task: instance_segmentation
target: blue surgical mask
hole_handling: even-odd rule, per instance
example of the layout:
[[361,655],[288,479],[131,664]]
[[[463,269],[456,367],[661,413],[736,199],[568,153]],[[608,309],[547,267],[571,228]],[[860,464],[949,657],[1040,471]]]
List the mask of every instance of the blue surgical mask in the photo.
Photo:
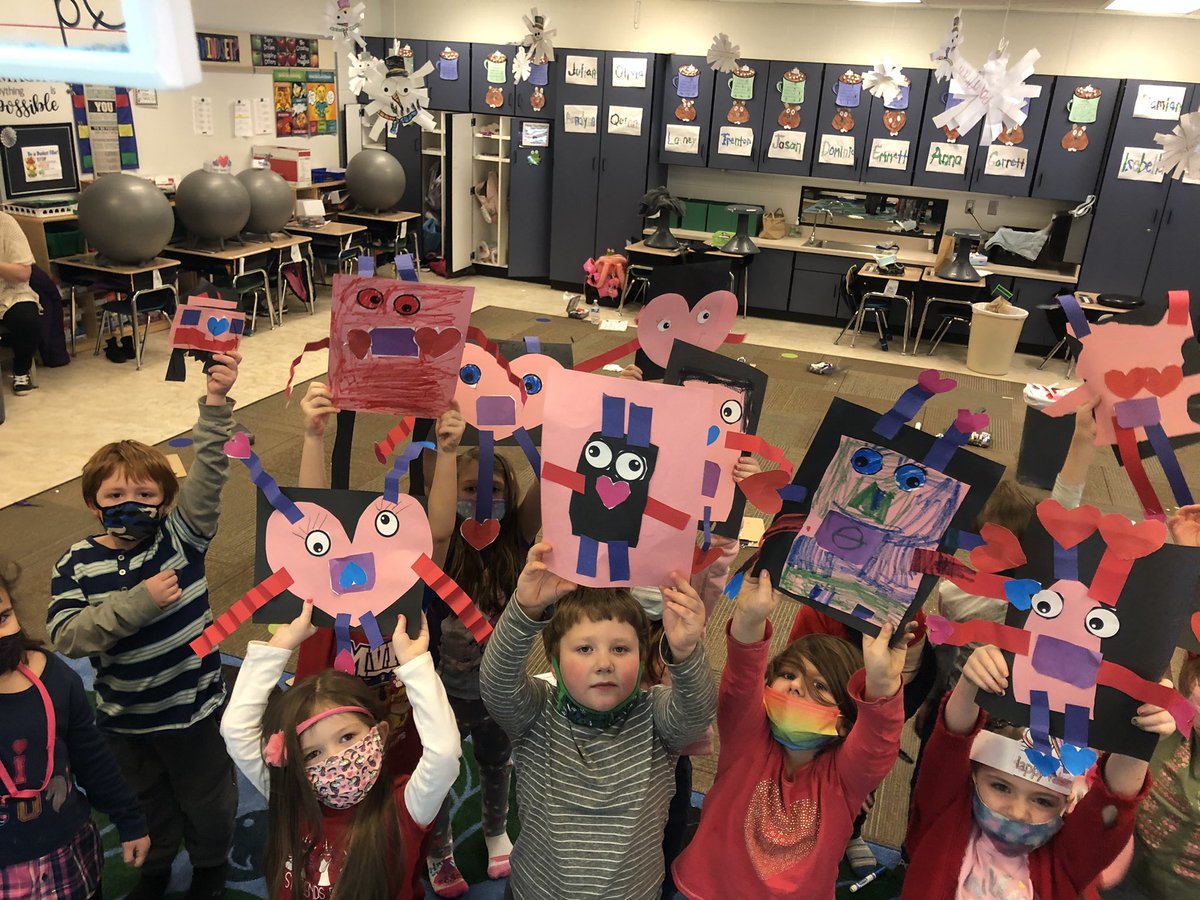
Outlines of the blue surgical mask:
[[1057,816],[1049,821],[1041,824],[1024,823],[999,814],[987,806],[976,791],[973,796],[973,813],[975,821],[982,831],[999,844],[1006,845],[1016,851],[1028,853],[1048,843],[1058,832],[1064,824],[1063,816]]
[[[465,519],[470,519],[475,517],[476,513],[476,501],[473,499],[459,499],[457,502],[457,513],[460,518]],[[493,499],[492,508],[492,518],[499,520],[503,520],[506,514],[506,501],[502,499]]]
[[155,534],[160,524],[160,516],[162,504],[153,504],[137,501],[126,501],[109,506],[100,507],[102,523],[109,534],[132,543],[136,543],[151,537]]

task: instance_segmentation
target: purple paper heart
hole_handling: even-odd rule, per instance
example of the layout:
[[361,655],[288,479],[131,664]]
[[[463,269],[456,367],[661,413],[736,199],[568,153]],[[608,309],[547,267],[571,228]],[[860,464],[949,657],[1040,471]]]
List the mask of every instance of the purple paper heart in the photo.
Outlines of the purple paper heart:
[[937,369],[928,369],[921,372],[918,377],[918,384],[923,388],[933,394],[938,394],[947,392],[954,389],[957,385],[956,379],[948,378],[941,378]]

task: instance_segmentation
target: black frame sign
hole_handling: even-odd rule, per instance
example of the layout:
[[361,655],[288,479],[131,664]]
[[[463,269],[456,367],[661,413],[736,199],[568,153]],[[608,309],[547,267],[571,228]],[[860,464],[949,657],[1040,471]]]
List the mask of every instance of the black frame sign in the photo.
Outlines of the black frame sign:
[[9,200],[48,194],[80,191],[80,181],[73,123],[44,125],[13,125],[0,128],[0,160],[2,164],[5,192]]

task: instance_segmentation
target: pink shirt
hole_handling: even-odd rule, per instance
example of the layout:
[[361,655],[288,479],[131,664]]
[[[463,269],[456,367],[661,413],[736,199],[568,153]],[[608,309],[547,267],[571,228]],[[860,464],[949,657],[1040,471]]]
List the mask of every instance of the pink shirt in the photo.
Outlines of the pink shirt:
[[954,900],[1035,900],[1032,884],[1027,853],[1011,854],[1002,852],[990,837],[984,834],[976,827],[967,848],[958,880],[958,889]]

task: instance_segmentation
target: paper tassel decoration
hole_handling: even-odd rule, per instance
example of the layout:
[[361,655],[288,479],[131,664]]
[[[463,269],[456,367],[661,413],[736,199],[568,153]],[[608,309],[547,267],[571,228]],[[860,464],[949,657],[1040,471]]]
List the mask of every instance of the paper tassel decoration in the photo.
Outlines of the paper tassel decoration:
[[522,43],[527,50],[530,58],[539,61],[543,59],[548,62],[553,62],[555,58],[554,48],[551,40],[556,34],[556,29],[548,29],[545,17],[538,14],[537,7],[532,7],[528,16],[523,16],[524,24],[529,31],[525,36]]
[[894,65],[890,57],[885,57],[881,60],[876,62],[873,70],[862,73],[863,85],[870,94],[887,102],[894,100],[901,93],[901,87],[908,82],[902,69]]
[[326,7],[327,32],[332,39],[349,47],[355,45],[364,51],[366,47],[365,39],[361,33],[361,26],[365,16],[365,5],[361,2],[353,3],[349,0],[328,0]]
[[707,62],[713,70],[725,73],[732,73],[738,66],[737,58],[740,53],[740,46],[732,44],[727,34],[720,33],[714,37],[713,42],[707,52]]
[[1185,177],[1190,180],[1200,180],[1200,110],[1182,115],[1178,123],[1171,133],[1157,133],[1154,140],[1164,148],[1160,158],[1160,166],[1165,171],[1172,171],[1172,177],[1177,180]]
[[519,47],[514,55],[512,64],[513,72],[513,81],[514,85],[518,84],[529,79],[531,72],[531,68],[532,58],[525,47]]
[[951,29],[940,47],[930,53],[930,59],[935,67],[935,78],[938,82],[947,80],[952,76],[954,63],[958,56],[958,49],[963,43],[961,9],[953,20]]
[[1001,48],[990,55],[981,72],[959,55],[953,60],[952,95],[961,99],[960,103],[933,118],[933,124],[965,133],[983,119],[980,144],[991,144],[1004,130],[1022,125],[1027,117],[1024,107],[1026,100],[1041,96],[1041,87],[1024,83],[1032,74],[1040,53],[1035,49],[1028,51],[1015,66],[1009,69],[1009,58],[1005,49]]

